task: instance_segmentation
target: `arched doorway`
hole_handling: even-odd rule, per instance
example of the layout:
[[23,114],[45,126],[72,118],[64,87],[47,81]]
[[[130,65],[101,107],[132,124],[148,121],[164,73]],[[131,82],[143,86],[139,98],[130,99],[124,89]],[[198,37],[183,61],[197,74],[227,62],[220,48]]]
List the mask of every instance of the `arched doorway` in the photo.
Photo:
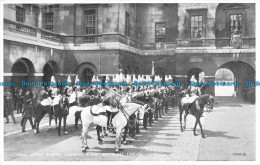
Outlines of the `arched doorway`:
[[51,80],[52,75],[54,75],[54,74],[59,72],[59,68],[57,63],[53,61],[48,61],[45,65],[43,69],[44,76],[43,77],[43,81],[46,82],[50,82]]
[[29,78],[35,71],[33,63],[28,59],[24,58],[19,58],[21,59],[16,60],[12,67],[11,73],[12,71],[13,75],[11,79],[11,81],[15,83],[15,86],[19,89],[23,89],[23,91],[27,90],[28,87],[26,86],[22,86],[22,81],[28,82],[30,80]]
[[[235,78],[233,73],[230,69],[224,68],[220,68],[216,71],[215,78],[215,82],[221,82],[230,83],[234,82]],[[234,95],[235,87],[233,86],[220,86],[216,85],[215,88],[215,95],[218,96],[232,96]]]
[[246,81],[255,82],[255,70],[248,64],[244,62],[240,61],[231,61],[226,63],[225,63],[221,66],[218,68],[226,68],[230,70],[231,70],[234,75],[234,81],[239,83],[239,85],[234,86],[234,91],[236,91],[236,95],[241,98],[242,98],[247,101],[253,103],[255,102],[255,87],[253,86],[248,86]]
[[158,69],[156,69],[155,74],[155,75],[159,75],[162,79],[162,82],[165,82],[165,78],[166,72],[164,69],[160,68]]
[[85,68],[82,72],[82,80],[80,81],[87,82],[91,82],[94,74],[94,71],[90,68]]
[[191,77],[193,75],[195,75],[195,79],[199,82],[201,82],[205,81],[205,73],[202,69],[198,68],[193,68],[189,70],[188,75],[188,80],[187,80],[189,85]]
[[77,69],[76,72],[80,81],[83,82],[91,82],[94,75],[97,74],[97,69],[94,64],[87,62],[83,62],[85,63],[80,64]]

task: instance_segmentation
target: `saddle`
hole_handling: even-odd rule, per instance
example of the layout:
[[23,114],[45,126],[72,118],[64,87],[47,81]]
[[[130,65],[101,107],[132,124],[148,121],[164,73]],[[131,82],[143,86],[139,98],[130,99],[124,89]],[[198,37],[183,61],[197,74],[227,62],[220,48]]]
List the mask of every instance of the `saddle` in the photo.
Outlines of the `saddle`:
[[102,115],[107,116],[107,114],[106,109],[105,109],[101,106],[93,105],[95,106],[91,106],[90,111],[90,112],[93,116],[97,116]]

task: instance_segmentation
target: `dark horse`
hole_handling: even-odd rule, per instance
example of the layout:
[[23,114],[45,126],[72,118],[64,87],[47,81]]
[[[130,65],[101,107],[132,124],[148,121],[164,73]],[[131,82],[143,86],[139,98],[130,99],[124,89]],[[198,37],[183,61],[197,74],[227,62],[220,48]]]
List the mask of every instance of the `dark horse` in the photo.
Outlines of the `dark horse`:
[[[66,127],[66,121],[68,113],[68,109],[69,105],[68,100],[66,97],[67,96],[61,96],[59,102],[59,104],[55,105],[54,104],[54,113],[56,123],[58,118],[59,119],[58,132],[59,137],[61,135],[60,130],[62,118],[63,118],[64,129],[64,133],[67,134]],[[34,131],[35,133],[39,133],[39,126],[40,122],[45,115],[48,114],[51,116],[51,108],[53,108],[53,106],[47,105],[48,106],[44,106],[40,104],[38,104],[36,108],[35,115],[34,126],[35,130]]]
[[[196,135],[196,127],[198,123],[199,125],[201,130],[202,138],[205,138],[205,136],[203,132],[202,125],[200,119],[204,111],[204,108],[205,106],[208,102],[210,96],[209,94],[205,94],[197,98],[194,102],[190,104],[184,103],[182,103],[182,99],[184,98],[185,94],[185,92],[181,92],[179,95],[180,98],[179,103],[180,121],[180,125],[182,133],[185,129],[186,125],[186,118],[188,114],[195,116],[196,120],[195,125],[193,131],[195,137]],[[185,112],[184,117],[184,127],[182,127],[182,116],[183,112]]]

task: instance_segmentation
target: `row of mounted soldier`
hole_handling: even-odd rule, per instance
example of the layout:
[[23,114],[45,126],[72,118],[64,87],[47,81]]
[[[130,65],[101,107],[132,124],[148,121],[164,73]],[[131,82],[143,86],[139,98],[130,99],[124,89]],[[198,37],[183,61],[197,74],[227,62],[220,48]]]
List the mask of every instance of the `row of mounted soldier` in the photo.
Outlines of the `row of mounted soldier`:
[[[174,105],[176,102],[176,98],[174,94],[175,90],[175,87],[154,86],[136,86],[132,85],[124,86],[108,86],[94,85],[83,89],[83,87],[78,85],[77,84],[79,80],[77,75],[75,81],[75,86],[66,86],[62,91],[55,86],[51,86],[48,91],[44,89],[41,94],[43,99],[37,108],[34,123],[35,129],[35,133],[39,133],[39,124],[42,118],[48,113],[50,114],[50,127],[52,118],[59,119],[58,129],[58,135],[60,135],[61,120],[63,119],[64,125],[64,133],[67,134],[66,125],[66,119],[75,116],[75,128],[78,128],[78,121],[81,120],[82,126],[84,129],[84,121],[82,113],[86,111],[91,112],[92,119],[87,119],[87,121],[92,121],[92,123],[97,124],[97,130],[98,140],[101,145],[103,143],[100,134],[107,135],[107,128],[110,132],[118,134],[117,132],[120,131],[119,137],[123,128],[125,128],[125,134],[128,128],[131,133],[132,137],[135,138],[135,134],[140,132],[139,126],[141,123],[146,130],[148,124],[152,125],[153,121],[159,118],[168,111],[168,101],[171,100],[170,102]],[[152,81],[151,76],[138,76],[138,79],[134,78],[132,82],[130,82],[130,77],[128,74],[125,79],[122,74],[114,76],[113,80],[118,82],[125,81],[130,84],[135,81],[145,82],[146,80],[150,82]],[[115,116],[119,116],[117,121],[123,122],[118,127],[114,121]],[[94,83],[100,80],[95,75],[91,81]],[[162,80],[159,76],[155,76],[155,80],[161,81]],[[86,141],[84,133],[82,134],[82,140]],[[67,81],[71,83],[71,77],[69,76]],[[166,80],[170,81],[170,76],[166,76]],[[53,76],[50,81],[55,82],[55,78]],[[99,120],[102,120],[102,124],[98,124]],[[132,113],[131,109],[136,107]],[[82,150],[86,150],[87,147],[83,148]],[[108,81],[108,76],[106,76],[106,80]],[[83,109],[91,108],[87,110]],[[83,116],[89,116],[87,114]],[[120,146],[117,150],[119,151]]]

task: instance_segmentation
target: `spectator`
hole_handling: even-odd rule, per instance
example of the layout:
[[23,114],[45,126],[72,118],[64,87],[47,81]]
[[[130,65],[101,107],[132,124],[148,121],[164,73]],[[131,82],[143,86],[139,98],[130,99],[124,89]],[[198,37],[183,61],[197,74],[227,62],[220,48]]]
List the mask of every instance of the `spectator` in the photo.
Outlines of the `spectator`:
[[35,115],[36,108],[38,103],[38,95],[35,90],[34,88],[32,91],[32,117],[36,116]]
[[11,115],[12,119],[15,125],[16,123],[13,113],[14,108],[14,104],[13,99],[10,92],[8,91],[4,97],[4,109],[6,116],[6,121],[7,119],[6,123],[9,123],[9,115]]
[[24,98],[22,89],[19,89],[17,97],[17,114],[22,113],[23,105],[23,98]]
[[26,92],[26,93],[24,97],[24,104],[23,117],[21,123],[22,128],[22,132],[25,132],[25,128],[27,120],[29,119],[30,123],[32,127],[32,129],[34,128],[32,120],[32,97],[29,90],[27,91]]

